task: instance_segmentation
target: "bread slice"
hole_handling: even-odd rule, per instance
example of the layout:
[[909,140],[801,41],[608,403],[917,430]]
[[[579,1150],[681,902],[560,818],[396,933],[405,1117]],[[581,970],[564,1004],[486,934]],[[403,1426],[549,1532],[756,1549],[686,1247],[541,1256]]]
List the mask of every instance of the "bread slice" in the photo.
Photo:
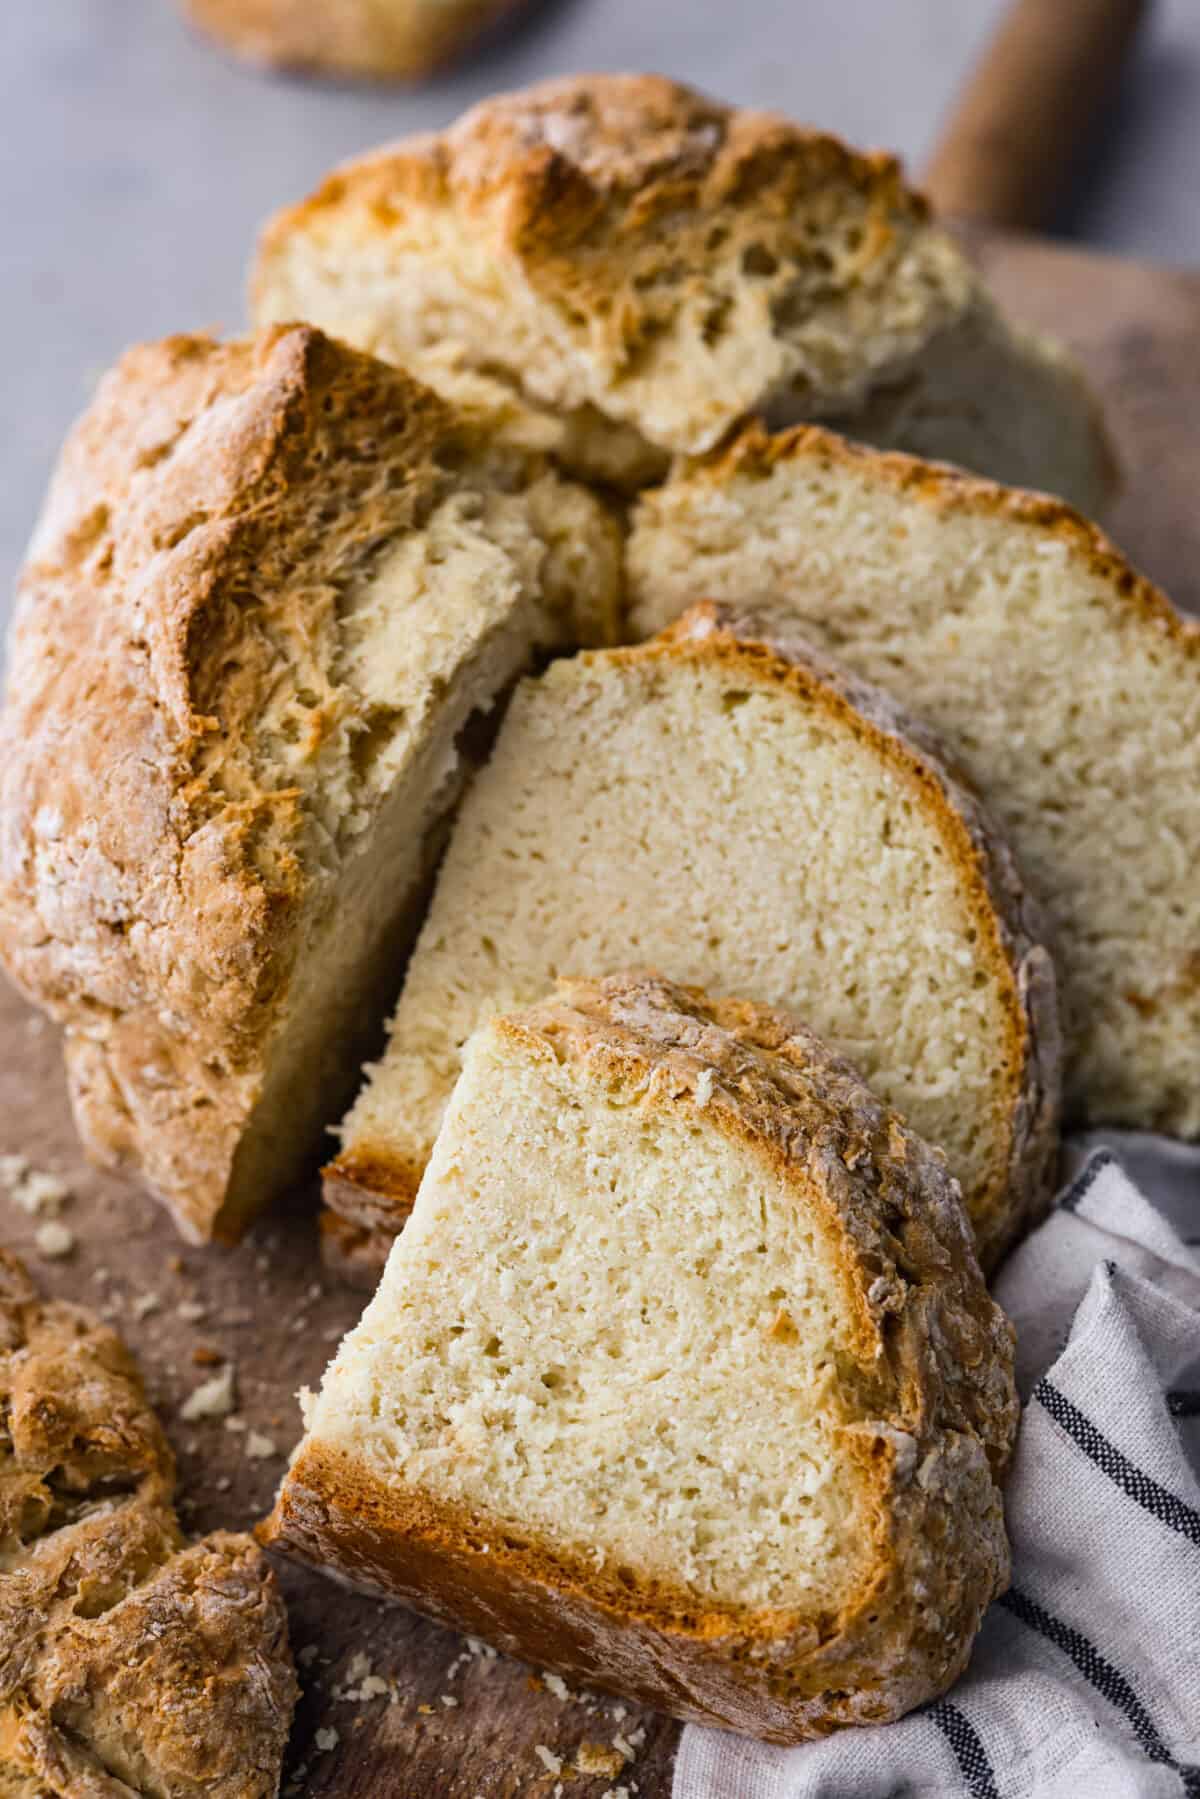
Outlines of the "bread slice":
[[322,0],[318,5],[306,0],[183,0],[192,23],[235,52],[252,60],[306,71],[380,80],[418,81],[458,59],[492,23],[517,9],[522,0]]
[[177,1799],[275,1799],[296,1690],[283,1599],[265,1558],[249,1536],[221,1531],[186,1544],[173,1510],[174,1468],[170,1450],[127,1349],[113,1331],[81,1306],[42,1300],[16,1257],[0,1253],[0,1793],[32,1799],[154,1793]]
[[232,344],[182,337],[132,351],[106,380],[66,447],[23,573],[0,736],[0,954],[19,987],[66,1026],[66,1057],[77,1122],[91,1154],[135,1173],[163,1198],[188,1237],[228,1239],[304,1165],[370,1037],[393,997],[442,825],[462,786],[470,728],[540,647],[610,635],[619,603],[620,532],[594,496],[475,440],[437,397],[402,374],[307,328],[290,327]]
[[884,683],[934,727],[976,785],[1050,919],[1063,997],[1069,1112],[1080,1121],[1151,1128],[1189,1137],[1200,1135],[1200,632],[1135,572],[1109,541],[1068,508],[904,458],[852,448],[817,428],[770,439],[754,429],[642,500],[633,527],[628,565],[636,628],[657,631],[701,591],[727,601],[768,604],[780,625],[812,636],[865,677]]
[[881,693],[840,676],[804,644],[765,638],[759,627],[702,603],[652,644],[563,660],[517,692],[491,758],[465,801],[403,989],[386,1052],[349,1115],[326,1192],[335,1211],[367,1231],[397,1226],[414,1195],[460,1067],[462,1044],[488,1015],[534,1001],[560,973],[643,962],[679,979],[786,1005],[846,1055],[927,1140],[943,1146],[962,1185],[987,1267],[1046,1203],[1055,1152],[1057,1033],[1052,970],[1010,859],[971,799]]
[[474,1037],[414,1210],[374,1298],[306,1407],[307,1434],[286,1477],[265,1538],[532,1660],[684,1717],[793,1743],[850,1723],[883,1723],[941,1691],[961,1671],[986,1604],[1007,1585],[1008,1558],[998,1486],[1016,1427],[1011,1328],[987,1295],[945,1160],[929,1149],[808,1031],[761,1005],[683,990],[651,974],[560,982],[556,998],[485,1024]]
[[271,220],[262,237],[252,280],[253,314],[260,323],[302,317],[494,412],[521,440],[540,427],[573,471],[630,488],[661,477],[670,454],[705,452],[750,413],[780,424],[818,417],[880,442],[952,457],[998,478],[1046,487],[1098,511],[1112,486],[1112,466],[1092,402],[1075,368],[1057,348],[1007,322],[957,243],[931,222],[925,202],[904,184],[897,162],[772,115],[730,108],[659,76],[591,75],[557,80],[484,102],[442,135],[414,137],[337,169],[308,200]]

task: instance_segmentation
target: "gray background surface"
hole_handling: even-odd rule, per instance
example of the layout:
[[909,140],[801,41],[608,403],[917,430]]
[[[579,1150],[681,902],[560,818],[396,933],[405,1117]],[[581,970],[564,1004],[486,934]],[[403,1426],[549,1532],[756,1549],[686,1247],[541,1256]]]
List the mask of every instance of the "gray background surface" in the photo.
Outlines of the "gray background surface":
[[[0,67],[0,290],[3,415],[0,425],[0,613],[59,440],[104,366],[128,342],[185,328],[240,325],[244,269],[258,222],[277,205],[303,195],[329,164],[394,135],[441,124],[490,91],[552,74],[591,68],[657,68],[739,101],[775,106],[861,142],[897,148],[918,168],[950,97],[1001,10],[1001,0],[545,0],[465,67],[418,92],[379,91],[269,76],[231,62],[187,31],[170,0],[6,0]],[[1141,257],[1181,263],[1200,262],[1200,0],[1161,0],[1069,214],[1058,223],[1063,233]]]

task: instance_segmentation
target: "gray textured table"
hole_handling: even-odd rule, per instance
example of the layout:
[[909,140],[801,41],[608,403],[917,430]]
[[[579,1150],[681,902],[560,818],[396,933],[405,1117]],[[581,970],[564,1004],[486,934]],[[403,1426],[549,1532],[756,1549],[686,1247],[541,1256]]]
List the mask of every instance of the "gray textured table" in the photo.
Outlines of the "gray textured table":
[[[0,303],[3,415],[0,431],[0,613],[61,434],[83,404],[96,375],[127,342],[178,329],[241,323],[243,272],[256,225],[275,205],[304,193],[328,164],[393,135],[440,124],[487,92],[554,73],[587,68],[658,68],[740,101],[776,106],[855,139],[894,147],[919,163],[950,95],[999,10],[999,0],[575,0],[542,0],[521,25],[460,71],[417,93],[374,91],[271,78],[231,63],[187,33],[170,0],[6,0],[0,67]],[[1163,0],[1089,174],[1086,199],[1063,229],[1129,254],[1178,262],[1200,262],[1200,3],[1196,0]]]

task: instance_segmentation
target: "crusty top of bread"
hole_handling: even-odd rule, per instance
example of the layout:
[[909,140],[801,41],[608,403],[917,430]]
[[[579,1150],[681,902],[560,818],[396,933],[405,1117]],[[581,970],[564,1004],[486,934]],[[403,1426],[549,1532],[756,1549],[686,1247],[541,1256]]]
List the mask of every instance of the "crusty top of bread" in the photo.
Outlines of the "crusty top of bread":
[[[252,287],[255,316],[265,320],[298,310],[399,361],[443,340],[466,342],[478,367],[516,381],[534,400],[563,410],[591,405],[666,450],[697,451],[710,446],[737,419],[785,387],[821,412],[854,406],[883,370],[899,364],[972,305],[979,284],[960,250],[929,224],[926,203],[906,185],[892,156],[859,153],[833,137],[773,115],[725,106],[664,77],[594,74],[555,80],[481,103],[444,133],[405,140],[335,171],[310,199],[273,219],[262,236]],[[358,246],[377,244],[385,263],[361,275],[343,266],[340,322],[324,317],[291,265],[302,244],[338,263]],[[397,289],[389,293],[386,258],[394,254]]]
[[[595,592],[602,554],[576,582],[573,558],[593,552],[587,531],[598,502],[528,464],[479,444],[436,396],[402,373],[305,327],[283,327],[239,343],[184,336],[131,350],[108,376],[66,445],[22,574],[0,735],[0,951],[19,986],[66,1023],[77,1117],[101,1154],[139,1166],[194,1236],[221,1230],[221,1189],[242,1129],[262,1086],[263,1056],[285,1001],[305,916],[369,832],[391,737],[423,728],[454,670],[431,664],[424,690],[383,692],[359,666],[344,622],[388,551],[455,508],[482,542],[495,524],[495,557],[510,558],[528,652],[532,643],[608,634],[609,617],[569,617],[574,596]],[[448,770],[430,772],[431,795]]]
[[[810,1032],[780,1012],[636,973],[562,981],[544,1003],[490,1020],[476,1035],[415,1211],[360,1327],[341,1345],[266,1530],[272,1540],[529,1656],[686,1716],[787,1742],[891,1717],[937,1692],[961,1669],[983,1610],[1008,1577],[999,1491],[1016,1427],[1011,1328],[984,1289],[955,1183],[938,1157]],[[802,1518],[784,1517],[783,1550],[763,1549],[748,1580],[721,1530],[724,1506],[761,1504],[759,1540],[772,1540],[779,1493],[751,1450],[763,1412],[762,1378],[789,1381],[797,1416],[813,1406],[819,1434],[796,1439],[846,1503],[831,1517],[822,1566],[789,1559],[805,1536]],[[653,1546],[698,1492],[711,1578]],[[640,1395],[617,1454],[612,1445],[613,1387]],[[570,1142],[586,1171],[560,1201],[556,1156]],[[623,1527],[615,1554],[598,1519],[630,1505],[643,1540]],[[719,1478],[700,1489],[713,1456],[710,1405],[723,1402]],[[578,1304],[592,1282],[613,1295],[609,1309]],[[472,1399],[478,1387],[493,1432],[480,1431]],[[697,1364],[723,1368],[712,1391]],[[549,1397],[536,1376],[556,1369]]]
[[1136,571],[1102,532],[1062,501],[1001,487],[942,465],[865,449],[811,425],[771,436],[753,424],[712,455],[676,467],[671,479],[639,502],[627,555],[635,630],[656,631],[690,602],[697,584],[727,602],[767,605],[784,626],[814,636],[869,679],[882,681],[931,723],[981,791],[1051,922],[1066,1027],[1068,1104],[1075,1118],[1196,1135],[1200,1130],[1200,891],[1189,871],[1200,855],[1200,626]]
[[99,1793],[154,1790],[175,1799],[273,1799],[296,1692],[283,1603],[265,1560],[247,1537],[220,1532],[185,1546],[172,1507],[174,1460],[128,1352],[113,1331],[80,1306],[42,1300],[17,1258],[0,1251],[0,1669],[0,1788],[27,1795]]

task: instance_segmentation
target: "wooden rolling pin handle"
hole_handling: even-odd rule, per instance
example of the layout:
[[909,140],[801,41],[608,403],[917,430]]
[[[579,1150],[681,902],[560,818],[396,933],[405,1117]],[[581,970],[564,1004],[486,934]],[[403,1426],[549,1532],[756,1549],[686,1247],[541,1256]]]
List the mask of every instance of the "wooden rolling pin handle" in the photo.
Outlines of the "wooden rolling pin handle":
[[1016,0],[988,45],[953,110],[923,177],[923,185],[939,213],[1011,228],[1035,228],[1049,221],[1076,159],[1111,92],[1151,0]]

